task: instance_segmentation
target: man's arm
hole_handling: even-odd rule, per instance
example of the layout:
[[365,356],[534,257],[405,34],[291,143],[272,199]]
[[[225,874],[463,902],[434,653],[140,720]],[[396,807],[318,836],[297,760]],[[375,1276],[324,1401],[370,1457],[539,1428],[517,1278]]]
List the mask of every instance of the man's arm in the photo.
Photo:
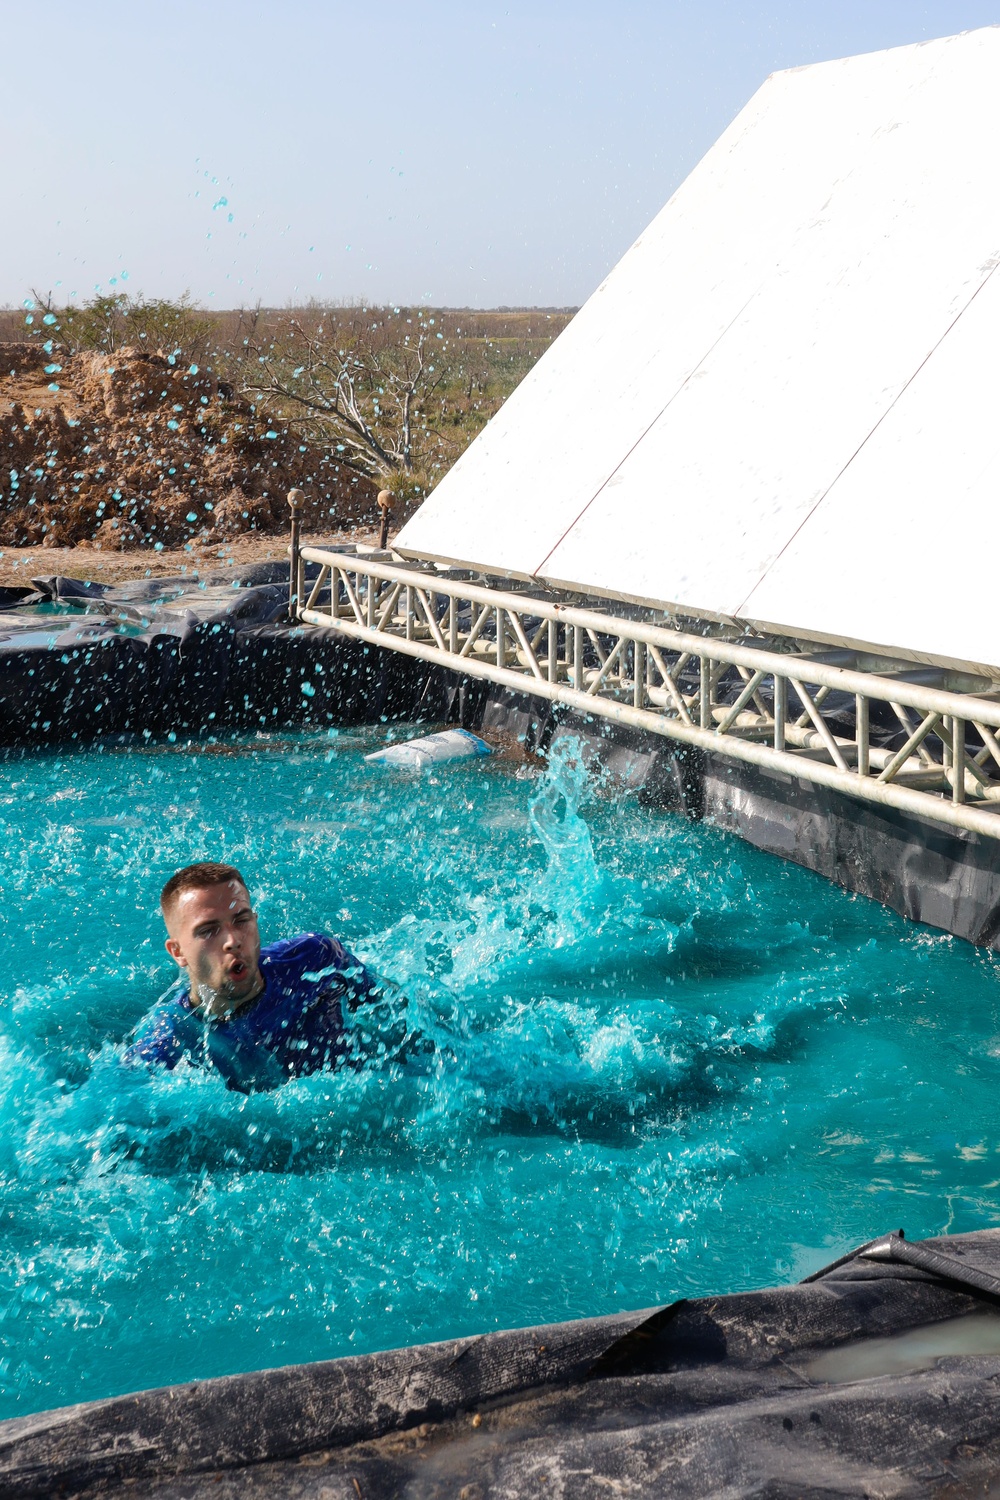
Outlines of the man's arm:
[[181,1003],[187,987],[186,979],[179,979],[173,983],[136,1027],[123,1055],[123,1060],[129,1065],[144,1064],[173,1069],[190,1049],[191,1037],[185,1022],[191,1020]]
[[387,988],[384,982],[338,940],[325,934],[310,934],[315,946],[309,960],[309,968],[302,972],[303,979],[318,986],[317,1000],[337,999],[343,1004],[345,1019],[361,1006],[376,1003],[384,997]]
[[388,1061],[404,1061],[413,1056],[431,1054],[435,1050],[432,1040],[421,1032],[410,1030],[407,1017],[408,1000],[401,990],[369,968],[338,940],[324,936],[324,966],[307,977],[328,982],[327,998],[339,1000],[342,1019],[352,1052],[358,1057]]

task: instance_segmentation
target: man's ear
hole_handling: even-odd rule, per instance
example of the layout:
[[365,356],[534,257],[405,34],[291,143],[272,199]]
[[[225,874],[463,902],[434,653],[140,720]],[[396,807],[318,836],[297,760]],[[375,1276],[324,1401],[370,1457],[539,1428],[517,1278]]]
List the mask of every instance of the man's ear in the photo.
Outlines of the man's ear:
[[189,967],[187,961],[183,956],[180,945],[178,941],[172,937],[168,937],[165,942],[166,950],[179,966],[183,968]]

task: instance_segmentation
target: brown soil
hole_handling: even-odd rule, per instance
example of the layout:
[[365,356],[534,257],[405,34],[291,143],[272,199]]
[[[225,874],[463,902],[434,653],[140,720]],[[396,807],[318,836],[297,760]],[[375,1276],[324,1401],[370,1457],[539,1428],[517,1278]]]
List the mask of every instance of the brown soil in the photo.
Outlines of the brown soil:
[[[0,586],[29,586],[32,578],[58,575],[109,584],[140,578],[187,574],[196,578],[224,568],[274,560],[287,561],[287,535],[269,536],[245,535],[220,544],[193,544],[157,552],[147,547],[115,552],[82,547],[68,548],[39,546],[0,549]],[[377,545],[378,531],[360,527],[347,530],[325,529],[313,536],[307,530],[303,542],[349,541]]]
[[[0,343],[0,543],[6,575],[25,548],[92,548],[98,556],[142,549],[141,572],[163,572],[169,555],[188,547],[229,548],[252,533],[273,538],[287,530],[287,490],[298,486],[306,496],[304,523],[316,534],[375,523],[375,487],[344,469],[333,454],[311,445],[200,367],[128,347],[111,354],[47,352],[36,345]],[[80,563],[93,575],[97,558]],[[120,557],[114,576],[124,576]]]

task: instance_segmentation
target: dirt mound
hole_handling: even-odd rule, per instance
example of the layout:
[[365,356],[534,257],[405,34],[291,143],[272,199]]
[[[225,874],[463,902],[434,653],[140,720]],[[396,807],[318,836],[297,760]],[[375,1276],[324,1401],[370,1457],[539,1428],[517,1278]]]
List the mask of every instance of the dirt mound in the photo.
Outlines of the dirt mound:
[[67,355],[31,344],[0,344],[0,545],[89,545],[120,550],[197,540],[209,545],[246,532],[276,533],[287,525],[287,490],[299,486],[307,497],[305,521],[310,528],[345,526],[373,517],[376,489],[341,466],[334,455],[313,447],[233,391],[210,372],[163,355],[126,347],[110,355],[83,353]]

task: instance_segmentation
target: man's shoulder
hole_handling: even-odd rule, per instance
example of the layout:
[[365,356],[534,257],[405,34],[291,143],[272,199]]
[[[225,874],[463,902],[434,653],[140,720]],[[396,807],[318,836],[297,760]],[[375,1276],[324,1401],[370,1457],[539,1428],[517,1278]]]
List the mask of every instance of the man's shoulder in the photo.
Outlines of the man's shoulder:
[[324,968],[336,967],[348,960],[347,950],[337,939],[321,932],[305,932],[267,945],[261,949],[260,962],[263,972],[270,968],[282,968],[295,969],[303,973],[310,970],[317,972]]
[[161,994],[147,1019],[159,1019],[165,1024],[180,1024],[195,1013],[190,994],[190,981],[187,973],[183,973]]
[[163,1061],[172,1066],[183,1047],[191,1026],[193,1011],[189,998],[186,979],[177,980],[160,998],[154,1007],[139,1024],[125,1053],[126,1061]]
[[352,1007],[381,992],[377,977],[337,939],[325,933],[301,933],[261,949],[261,969],[266,985],[265,1015],[275,1008],[282,1009],[290,995],[310,1004],[318,1000],[348,999]]

